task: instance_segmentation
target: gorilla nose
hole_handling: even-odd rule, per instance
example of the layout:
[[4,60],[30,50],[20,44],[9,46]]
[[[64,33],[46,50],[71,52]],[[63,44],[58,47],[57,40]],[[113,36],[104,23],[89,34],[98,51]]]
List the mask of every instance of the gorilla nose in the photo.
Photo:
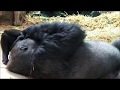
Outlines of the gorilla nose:
[[29,48],[26,46],[21,46],[20,49],[23,50],[27,50]]

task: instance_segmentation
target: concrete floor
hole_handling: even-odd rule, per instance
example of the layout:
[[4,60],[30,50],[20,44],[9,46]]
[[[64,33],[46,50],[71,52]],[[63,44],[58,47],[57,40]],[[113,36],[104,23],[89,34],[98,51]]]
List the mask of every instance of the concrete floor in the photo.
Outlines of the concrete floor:
[[11,72],[6,69],[6,66],[1,63],[0,64],[0,79],[29,79],[29,78],[18,74],[14,73]]

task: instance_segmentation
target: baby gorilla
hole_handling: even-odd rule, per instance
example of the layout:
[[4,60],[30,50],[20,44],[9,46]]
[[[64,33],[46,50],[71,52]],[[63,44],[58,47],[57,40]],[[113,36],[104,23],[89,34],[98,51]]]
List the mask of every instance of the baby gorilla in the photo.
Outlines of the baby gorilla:
[[79,25],[68,23],[52,22],[54,23],[44,23],[36,25],[31,26],[23,30],[23,35],[22,33],[23,38],[21,39],[16,40],[16,41],[12,47],[10,54],[10,61],[8,62],[7,69],[13,72],[34,78],[47,79],[91,79],[110,78],[108,79],[114,78],[112,79],[118,78],[119,71],[120,67],[120,51],[114,46],[104,42],[98,41],[84,41],[85,36],[85,32],[81,29]]

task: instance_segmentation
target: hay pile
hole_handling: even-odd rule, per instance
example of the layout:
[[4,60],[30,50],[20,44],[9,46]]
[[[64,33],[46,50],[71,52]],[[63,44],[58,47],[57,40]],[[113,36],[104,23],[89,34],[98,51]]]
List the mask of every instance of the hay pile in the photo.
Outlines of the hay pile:
[[49,17],[35,16],[31,17],[31,15],[26,15],[26,19],[25,23],[21,24],[23,25],[18,27],[12,26],[8,28],[11,28],[22,29],[28,26],[29,25],[33,24],[37,24],[41,22],[48,21],[48,22],[57,21],[61,21],[61,22],[63,21],[76,23],[80,24],[83,29],[86,30],[87,35],[86,39],[89,40],[98,40],[105,41],[110,43],[111,42],[115,39],[119,37],[120,37],[120,11],[115,11],[113,12],[103,13],[99,16],[95,17],[91,17],[80,15],[81,14],[75,15],[67,15],[67,17],[59,17],[61,16],[53,17]]
[[84,16],[79,14],[77,15],[69,15],[66,17],[65,18],[61,17],[57,16],[59,17],[54,17],[48,18],[40,16],[42,17],[37,16],[33,17],[32,18],[29,14],[27,17],[27,22],[32,22],[30,23],[35,24],[40,22],[49,21],[47,22],[55,21],[57,20],[62,22],[63,21],[76,23],[80,24],[83,29],[86,30],[87,35],[86,39],[89,40],[98,40],[105,41],[110,43],[111,42],[115,39],[119,37],[120,37],[120,11],[115,11],[113,12],[103,13],[99,16],[93,18],[93,17]]

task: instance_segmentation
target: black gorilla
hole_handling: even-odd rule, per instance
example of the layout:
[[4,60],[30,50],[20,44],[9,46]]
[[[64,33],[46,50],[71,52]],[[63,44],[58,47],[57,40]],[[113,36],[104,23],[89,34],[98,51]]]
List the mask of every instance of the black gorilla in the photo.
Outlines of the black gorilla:
[[86,37],[85,32],[81,29],[79,25],[70,23],[66,23],[55,22],[51,23],[43,23],[36,25],[34,25],[30,26],[22,31],[22,32],[15,41],[11,47],[12,47],[10,54],[10,60],[7,65],[7,69],[13,72],[27,76],[31,76],[33,78],[48,79],[46,78],[53,79],[73,79],[75,78],[88,79],[111,78],[118,78],[119,71],[120,67],[120,52],[115,46],[99,41],[84,41],[85,35]]

